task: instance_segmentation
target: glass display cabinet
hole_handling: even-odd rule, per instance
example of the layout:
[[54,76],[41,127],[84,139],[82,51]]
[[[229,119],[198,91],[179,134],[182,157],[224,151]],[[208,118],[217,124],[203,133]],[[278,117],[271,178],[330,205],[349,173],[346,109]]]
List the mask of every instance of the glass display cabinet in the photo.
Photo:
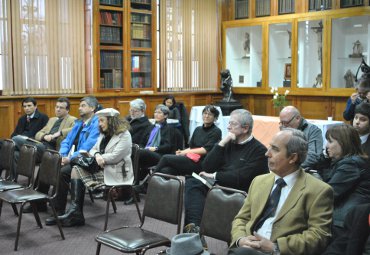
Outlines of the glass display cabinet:
[[226,29],[226,69],[230,70],[233,81],[233,87],[261,87],[262,83],[262,25],[257,25],[255,26],[234,27]]
[[268,83],[270,87],[290,87],[291,85],[292,55],[291,51],[292,43],[292,23],[275,23],[269,25],[269,52],[268,61],[269,65],[268,72]]
[[297,87],[302,88],[322,88],[323,60],[323,42],[324,24],[322,20],[307,20],[298,22],[298,53],[297,76]]
[[[331,88],[351,88],[356,85],[355,78],[357,70],[363,58],[369,64],[369,54],[370,36],[369,32],[370,22],[370,15],[365,15],[363,16],[358,16],[334,18],[332,19],[331,44],[331,75],[330,80]],[[357,76],[357,78],[361,77],[362,73],[360,69]]]

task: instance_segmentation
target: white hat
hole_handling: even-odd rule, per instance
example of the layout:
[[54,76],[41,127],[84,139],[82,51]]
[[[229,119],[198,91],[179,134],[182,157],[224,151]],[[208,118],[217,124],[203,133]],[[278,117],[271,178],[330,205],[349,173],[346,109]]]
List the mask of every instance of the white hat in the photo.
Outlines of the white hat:
[[103,116],[107,117],[112,116],[110,117],[119,116],[120,114],[120,112],[112,108],[106,108],[101,110],[100,110],[94,114],[98,116],[98,117]]
[[173,237],[171,241],[171,247],[166,250],[166,253],[170,255],[196,255],[198,254],[207,255],[211,254],[209,252],[204,250],[200,238],[199,234],[195,233],[182,233],[184,234],[179,234]]

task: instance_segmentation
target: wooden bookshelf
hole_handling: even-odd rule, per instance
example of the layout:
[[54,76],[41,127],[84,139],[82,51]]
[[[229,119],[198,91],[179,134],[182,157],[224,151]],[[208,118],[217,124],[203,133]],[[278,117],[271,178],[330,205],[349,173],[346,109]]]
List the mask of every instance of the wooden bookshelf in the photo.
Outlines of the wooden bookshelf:
[[155,77],[153,72],[155,64],[155,33],[156,1],[150,0],[133,0],[129,1],[117,0],[94,0],[94,32],[95,49],[94,60],[96,64],[94,78],[94,92],[108,91],[123,92],[140,91],[141,89],[150,90],[154,90],[153,82]]

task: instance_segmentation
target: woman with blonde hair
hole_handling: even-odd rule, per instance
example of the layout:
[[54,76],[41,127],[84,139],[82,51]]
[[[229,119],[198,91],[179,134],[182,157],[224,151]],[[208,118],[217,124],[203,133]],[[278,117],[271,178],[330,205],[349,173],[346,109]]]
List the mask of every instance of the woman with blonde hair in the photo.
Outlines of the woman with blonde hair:
[[71,177],[71,205],[67,212],[59,218],[63,226],[69,227],[71,226],[84,225],[85,221],[83,214],[83,206],[85,191],[85,187],[91,190],[98,188],[104,185],[109,185],[109,186],[125,184],[132,184],[134,179],[131,158],[132,141],[129,131],[129,123],[125,120],[120,119],[118,111],[112,108],[108,108],[99,111],[95,114],[98,115],[100,135],[96,143],[88,153],[86,151],[86,156],[94,156],[97,164],[101,168],[95,172],[90,169],[84,169],[77,165],[73,166]]

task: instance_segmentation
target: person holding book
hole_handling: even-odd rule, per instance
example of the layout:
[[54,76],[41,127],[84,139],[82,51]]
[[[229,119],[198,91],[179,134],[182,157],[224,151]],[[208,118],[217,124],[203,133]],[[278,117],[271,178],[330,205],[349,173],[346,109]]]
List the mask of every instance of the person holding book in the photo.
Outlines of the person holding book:
[[207,154],[213,147],[216,143],[220,141],[222,134],[221,130],[215,125],[215,122],[218,118],[219,112],[215,106],[211,105],[206,105],[202,112],[203,125],[196,128],[189,143],[189,148],[182,150],[177,150],[175,155],[168,154],[163,156],[156,167],[155,171],[167,174],[176,175],[190,175],[194,172],[199,173],[203,167],[201,165],[203,160]]
[[[95,144],[99,136],[98,117],[94,115],[98,105],[98,100],[93,96],[87,96],[80,100],[79,112],[81,118],[75,121],[75,123],[72,129],[67,136],[62,142],[59,151],[62,157],[62,165],[57,196],[54,201],[55,208],[58,215],[63,215],[65,211],[70,180],[71,180],[71,174],[72,168],[70,164],[71,160],[79,155],[81,151],[85,152],[90,150]],[[46,225],[56,225],[56,219],[52,216],[46,219]],[[41,192],[46,192],[49,190],[44,190]]]
[[[208,178],[214,179],[218,185],[247,191],[254,177],[268,172],[267,159],[265,155],[267,148],[252,136],[253,122],[252,114],[248,111],[244,109],[238,109],[231,112],[228,128],[229,133],[208,153],[202,163],[202,172],[198,175]],[[199,180],[193,177],[186,178],[185,189],[185,223],[184,232],[199,232],[199,228],[207,193],[209,188]]]

